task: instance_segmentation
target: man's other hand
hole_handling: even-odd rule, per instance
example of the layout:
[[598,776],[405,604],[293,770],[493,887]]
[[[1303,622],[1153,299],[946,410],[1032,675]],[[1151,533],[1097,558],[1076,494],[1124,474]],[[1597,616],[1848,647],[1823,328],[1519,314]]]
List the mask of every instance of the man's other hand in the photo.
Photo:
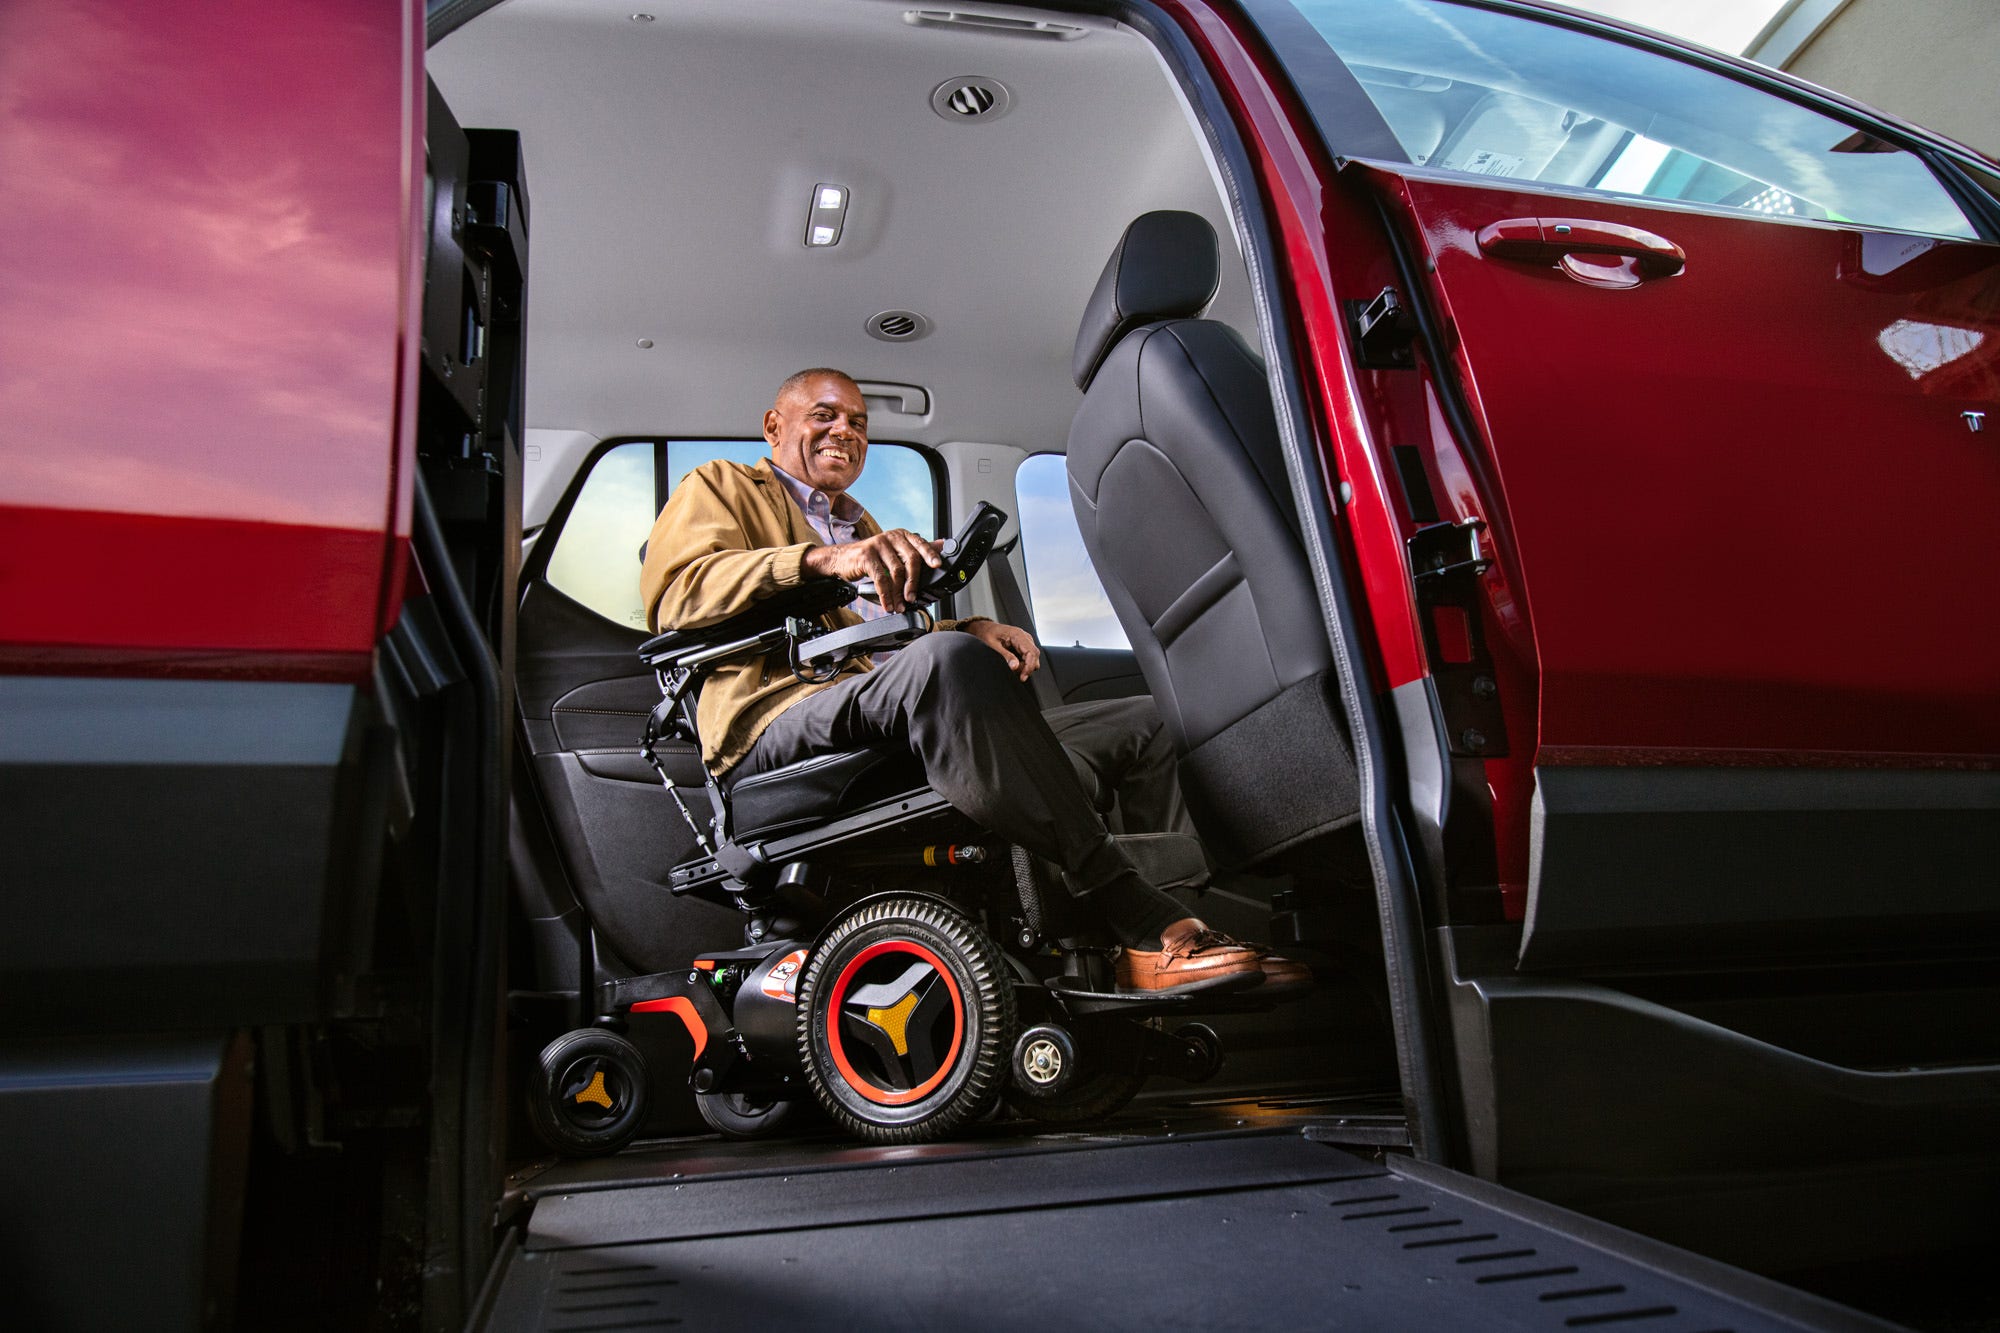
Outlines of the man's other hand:
[[976,620],[959,626],[960,630],[975,637],[1001,655],[1018,679],[1025,682],[1041,664],[1040,650],[1034,638],[1021,628],[989,620]]
[[921,538],[906,530],[894,529],[860,541],[834,546],[815,546],[807,551],[802,564],[807,574],[836,577],[852,581],[864,578],[872,579],[882,607],[889,612],[901,612],[917,592],[925,566],[940,568],[944,562],[938,543]]

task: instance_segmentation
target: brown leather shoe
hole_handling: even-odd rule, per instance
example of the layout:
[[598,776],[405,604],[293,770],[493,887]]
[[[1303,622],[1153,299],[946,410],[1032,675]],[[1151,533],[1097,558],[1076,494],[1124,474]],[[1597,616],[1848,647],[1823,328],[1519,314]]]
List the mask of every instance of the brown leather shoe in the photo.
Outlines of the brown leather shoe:
[[1260,959],[1260,967],[1265,979],[1259,990],[1260,998],[1280,992],[1289,994],[1309,988],[1312,983],[1312,973],[1305,963],[1266,952]]
[[1185,993],[1197,991],[1246,989],[1264,984],[1263,951],[1211,930],[1193,917],[1169,925],[1162,933],[1162,947],[1159,951],[1122,950],[1116,962],[1116,981],[1120,991]]

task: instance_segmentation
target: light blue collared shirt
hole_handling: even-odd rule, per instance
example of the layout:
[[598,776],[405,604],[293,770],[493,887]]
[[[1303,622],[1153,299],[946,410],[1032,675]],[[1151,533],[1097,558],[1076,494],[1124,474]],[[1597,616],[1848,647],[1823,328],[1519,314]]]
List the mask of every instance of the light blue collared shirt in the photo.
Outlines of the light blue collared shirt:
[[[849,493],[843,492],[832,496],[787,473],[773,462],[772,470],[793,497],[815,533],[828,545],[847,545],[856,540],[856,527],[867,511]],[[878,603],[867,598],[857,598],[847,605],[865,619],[876,619],[888,614]],[[885,656],[894,649],[880,649],[870,655],[877,657]]]
[[855,540],[855,528],[865,514],[863,507],[846,491],[833,496],[794,477],[773,463],[772,470],[782,481],[797,503],[815,532],[829,545],[848,544]]

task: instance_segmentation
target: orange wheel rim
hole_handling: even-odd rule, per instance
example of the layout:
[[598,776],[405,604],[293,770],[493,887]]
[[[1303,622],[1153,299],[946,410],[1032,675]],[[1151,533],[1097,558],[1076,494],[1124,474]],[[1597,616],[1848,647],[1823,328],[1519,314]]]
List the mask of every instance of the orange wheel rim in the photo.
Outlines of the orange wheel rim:
[[[889,1106],[909,1105],[936,1090],[951,1073],[965,1040],[965,1011],[963,997],[950,969],[934,951],[909,940],[887,940],[868,946],[844,967],[834,981],[826,1013],[825,1037],[828,1051],[840,1076],[855,1093],[874,1104]],[[929,1075],[908,1089],[887,1088],[858,1070],[850,1059],[842,1027],[843,1017],[855,1017],[847,1013],[858,976],[869,963],[898,953],[926,966],[942,986],[950,1002],[952,1014],[951,1036],[946,1052]],[[896,1014],[897,1004],[867,1010],[880,1016],[873,1025],[893,1030],[898,1023],[907,1023],[910,1011]],[[907,993],[915,998],[914,988]]]

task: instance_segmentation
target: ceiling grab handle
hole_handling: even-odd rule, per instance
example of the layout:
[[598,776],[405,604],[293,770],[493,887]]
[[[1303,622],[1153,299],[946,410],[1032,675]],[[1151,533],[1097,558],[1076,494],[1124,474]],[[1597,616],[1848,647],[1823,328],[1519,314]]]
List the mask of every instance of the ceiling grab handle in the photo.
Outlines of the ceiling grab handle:
[[1622,224],[1590,219],[1521,217],[1496,221],[1480,229],[1477,240],[1481,252],[1489,257],[1555,264],[1573,256],[1604,256],[1631,260],[1639,278],[1658,278],[1676,275],[1686,269],[1686,253],[1676,244],[1656,234]]

